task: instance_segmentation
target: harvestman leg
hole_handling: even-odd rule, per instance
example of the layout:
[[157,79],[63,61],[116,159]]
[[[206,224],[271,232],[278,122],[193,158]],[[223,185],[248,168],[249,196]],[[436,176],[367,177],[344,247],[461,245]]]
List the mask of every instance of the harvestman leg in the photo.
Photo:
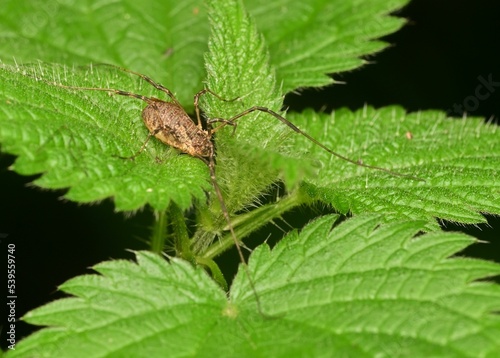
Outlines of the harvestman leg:
[[[151,78],[143,74],[127,69],[122,67],[109,64],[95,64],[92,66],[106,66],[115,68],[121,70],[121,71],[133,74],[141,78],[152,85],[152,86],[158,90],[163,92],[169,96],[172,100],[174,102],[181,107],[182,107],[172,92],[167,88],[151,79]],[[133,95],[132,93],[132,97],[136,97]],[[106,89],[102,89],[100,90],[104,90]]]
[[[94,66],[107,66],[119,69],[119,70],[133,74],[141,78],[150,84],[158,90],[163,92],[169,96],[175,104],[182,108],[181,104],[179,103],[177,99],[171,91],[167,88],[153,80],[149,77],[145,75],[128,69],[113,65],[107,64],[98,64]],[[202,129],[202,125],[200,112],[199,105],[199,98],[204,94],[208,92],[220,99],[226,101],[211,91],[207,89],[203,89],[194,96],[194,104],[196,115],[198,129]]]
[[[113,94],[140,99],[150,105],[158,101],[162,102],[162,100],[153,97],[149,97],[125,91],[109,88],[105,88],[83,87],[74,86],[58,85],[60,87],[69,89],[84,90],[91,90],[107,92]],[[157,83],[148,77],[130,70],[125,69],[117,66],[106,64],[100,64],[106,66],[115,67],[125,72],[129,72],[133,74],[137,75],[152,85],[157,89],[167,94],[178,106],[182,108],[173,93],[165,87]],[[162,130],[166,128],[160,127],[151,132],[148,133],[148,136],[143,144],[142,144],[140,149],[135,154],[130,157],[126,157],[118,156],[119,158],[124,159],[130,159],[132,160],[142,153],[150,139]],[[228,125],[232,125],[229,122]]]
[[214,130],[214,132],[227,125],[235,125],[237,120],[253,112],[258,111],[270,114],[271,115],[286,125],[294,131],[302,135],[312,142],[332,155],[358,166],[382,171],[390,174],[394,176],[403,177],[419,181],[426,181],[412,175],[399,173],[385,168],[366,164],[348,158],[333,151],[311,136],[277,113],[265,107],[258,106],[254,106],[228,119],[215,118],[208,121],[208,123],[221,122],[223,123]]
[[[207,93],[211,94],[218,99],[225,102],[231,102],[235,101],[239,99],[239,97],[232,99],[225,99],[209,89],[205,88],[197,93],[194,97],[194,104],[196,115],[197,121],[201,130],[201,121],[199,105],[199,101],[201,96]],[[213,134],[219,129],[218,127],[214,129],[210,128],[210,124],[217,122],[225,123],[225,125],[233,125],[233,135],[235,131],[237,123],[233,122],[231,124],[231,120],[220,118],[215,118],[213,119],[207,120],[207,125],[209,125],[209,134]]]

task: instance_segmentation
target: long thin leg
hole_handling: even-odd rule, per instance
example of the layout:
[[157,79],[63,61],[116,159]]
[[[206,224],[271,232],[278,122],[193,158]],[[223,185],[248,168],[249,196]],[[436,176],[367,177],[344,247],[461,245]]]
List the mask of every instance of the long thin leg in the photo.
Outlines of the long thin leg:
[[118,158],[123,159],[133,160],[143,152],[147,145],[150,139],[156,135],[160,130],[158,130],[160,129],[156,130],[152,133],[148,133],[148,136],[145,141],[142,145],[140,149],[133,155],[129,157],[117,156]]
[[151,78],[143,74],[115,65],[103,63],[99,63],[101,64],[95,64],[92,66],[106,66],[115,68],[121,71],[133,74],[141,78],[150,84],[158,90],[163,92],[169,96],[172,100],[174,102],[178,105],[181,106],[180,104],[172,92],[167,88],[151,79]]
[[230,122],[235,123],[239,119],[244,116],[253,112],[258,111],[267,113],[273,116],[289,127],[297,133],[301,134],[316,145],[320,147],[332,155],[358,166],[377,170],[385,172],[390,174],[394,176],[404,177],[419,181],[426,181],[421,178],[416,177],[412,175],[404,174],[400,173],[384,168],[376,166],[370,165],[355,161],[335,152],[321,143],[311,136],[277,113],[265,107],[254,106],[238,114],[227,120],[227,124],[224,120],[222,123],[217,129],[217,130],[226,125],[231,125]]
[[194,95],[194,105],[197,123],[198,128],[201,130],[202,130],[202,125],[200,111],[199,104],[199,100],[201,96],[207,92],[207,91],[205,88]]
[[251,287],[256,299],[257,305],[258,310],[261,315],[265,317],[269,317],[269,315],[265,314],[262,310],[261,302],[256,290],[256,288],[252,278],[251,277],[246,260],[243,254],[241,247],[241,242],[237,238],[231,221],[229,215],[225,202],[223,198],[221,190],[216,180],[215,167],[214,155],[213,150],[208,160],[200,157],[209,167],[210,176],[213,187],[220,204],[223,215],[228,226],[233,240],[235,244],[240,260],[243,266]]
[[[207,93],[211,94],[212,95],[218,99],[223,101],[226,102],[231,102],[235,101],[239,99],[239,97],[237,97],[233,99],[228,100],[223,98],[214,92],[209,89],[205,88],[197,93],[194,97],[194,104],[196,115],[197,120],[197,124],[200,129],[202,129],[201,123],[201,119],[199,105],[199,101],[201,96]],[[209,121],[208,124],[213,123],[213,121]],[[218,120],[221,121],[226,121],[224,120]],[[225,123],[228,124],[230,123]]]
[[[215,133],[220,129],[227,125],[229,125],[233,126],[233,131],[232,135],[234,135],[237,126],[237,122],[221,118],[213,118],[207,121],[209,125],[210,130],[209,135],[213,135]],[[210,124],[214,124],[212,123],[222,123],[224,124],[215,128],[211,128]]]
[[136,98],[148,103],[149,104],[159,100],[158,99],[152,98],[137,94],[120,90],[109,88],[102,88],[86,87],[70,86],[58,84],[55,84],[55,86],[68,89],[79,90],[84,90],[101,91],[119,95]]

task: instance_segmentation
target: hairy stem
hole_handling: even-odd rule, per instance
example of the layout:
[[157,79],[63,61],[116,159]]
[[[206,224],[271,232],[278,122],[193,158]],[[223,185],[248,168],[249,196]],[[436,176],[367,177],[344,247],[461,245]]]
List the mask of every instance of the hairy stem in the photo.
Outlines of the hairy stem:
[[159,254],[163,251],[165,244],[166,238],[167,216],[166,211],[155,211],[154,213],[155,219],[153,225],[152,235],[151,240],[151,244],[150,246],[152,251]]
[[219,267],[218,266],[212,259],[208,258],[200,257],[196,257],[196,263],[201,265],[207,267],[210,271],[214,280],[226,291],[228,291],[228,285]]
[[190,239],[183,211],[174,203],[172,202],[169,207],[170,216],[171,216],[172,229],[173,233],[176,256],[180,257],[190,262],[194,263],[194,256],[192,252]]
[[[311,201],[310,197],[300,189],[291,193],[285,197],[274,203],[262,206],[257,209],[234,218],[232,218],[232,223],[235,229],[235,233],[239,240],[249,235],[274,219],[279,217],[285,212],[297,206],[307,203]],[[212,258],[216,257],[233,246],[234,242],[230,234],[226,234],[221,239],[216,241],[203,252],[202,256],[206,258]]]

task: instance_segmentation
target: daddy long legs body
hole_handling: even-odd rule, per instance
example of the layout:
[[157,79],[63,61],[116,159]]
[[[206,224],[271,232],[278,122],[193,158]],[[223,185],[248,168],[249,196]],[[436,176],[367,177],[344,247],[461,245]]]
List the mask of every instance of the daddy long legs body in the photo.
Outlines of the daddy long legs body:
[[[130,73],[140,77],[158,90],[163,92],[172,100],[168,101],[111,88],[77,87],[73,86],[57,85],[64,88],[76,90],[102,91],[123,96],[137,98],[147,103],[142,112],[142,118],[149,132],[148,137],[137,152],[130,158],[134,158],[144,150],[151,137],[155,137],[164,143],[175,148],[184,153],[200,159],[208,166],[212,185],[228,228],[237,250],[241,262],[247,274],[249,282],[256,297],[258,309],[262,312],[259,299],[244,256],[242,251],[241,244],[235,233],[222,193],[217,181],[215,159],[215,149],[212,139],[214,133],[227,125],[233,126],[233,132],[236,127],[238,120],[246,115],[256,111],[267,113],[277,119],[297,133],[302,135],[329,153],[353,164],[390,173],[391,175],[407,177],[418,180],[418,178],[402,174],[383,168],[369,165],[352,160],[333,151],[287,120],[279,114],[267,108],[258,106],[251,107],[228,119],[217,118],[207,119],[205,129],[202,124],[199,103],[201,95],[210,94],[223,101],[227,101],[208,89],[203,89],[194,96],[194,105],[197,123],[194,123],[170,90],[145,75],[123,68],[112,66],[122,71]],[[216,128],[211,127],[215,123],[220,123]]]

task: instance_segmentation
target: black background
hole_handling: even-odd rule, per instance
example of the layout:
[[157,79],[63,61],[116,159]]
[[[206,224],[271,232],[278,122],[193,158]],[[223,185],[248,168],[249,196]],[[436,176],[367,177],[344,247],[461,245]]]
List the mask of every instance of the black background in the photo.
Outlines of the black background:
[[[333,108],[346,107],[358,109],[366,103],[376,107],[397,104],[409,110],[441,109],[458,118],[462,114],[453,110],[453,104],[462,104],[467,97],[474,94],[480,76],[500,81],[499,41],[500,29],[500,3],[492,1],[444,1],[418,0],[396,14],[409,19],[409,24],[396,34],[384,38],[393,45],[382,53],[369,57],[371,64],[355,71],[335,76],[337,80],[347,83],[319,90],[308,90],[286,98],[286,104],[292,111],[308,107],[329,111]],[[153,217],[147,210],[129,218],[113,212],[113,203],[109,200],[93,205],[79,205],[59,199],[65,191],[45,191],[28,185],[36,177],[22,177],[7,170],[15,158],[0,154],[0,232],[10,235],[1,243],[16,242],[17,290],[17,312],[19,316],[32,309],[62,296],[56,290],[57,286],[72,277],[92,271],[87,268],[97,263],[112,258],[133,258],[126,250],[147,248],[145,243]],[[446,229],[463,231],[492,244],[479,244],[467,249],[465,254],[500,262],[500,219],[487,215],[489,225],[465,226],[444,223]],[[500,116],[500,88],[468,114],[497,120]],[[307,220],[307,210],[302,208],[286,216],[288,223],[298,226]],[[18,338],[30,333],[33,328],[23,323],[17,323]],[[1,345],[5,348],[5,340],[2,336]],[[279,229],[272,234],[279,237]]]

